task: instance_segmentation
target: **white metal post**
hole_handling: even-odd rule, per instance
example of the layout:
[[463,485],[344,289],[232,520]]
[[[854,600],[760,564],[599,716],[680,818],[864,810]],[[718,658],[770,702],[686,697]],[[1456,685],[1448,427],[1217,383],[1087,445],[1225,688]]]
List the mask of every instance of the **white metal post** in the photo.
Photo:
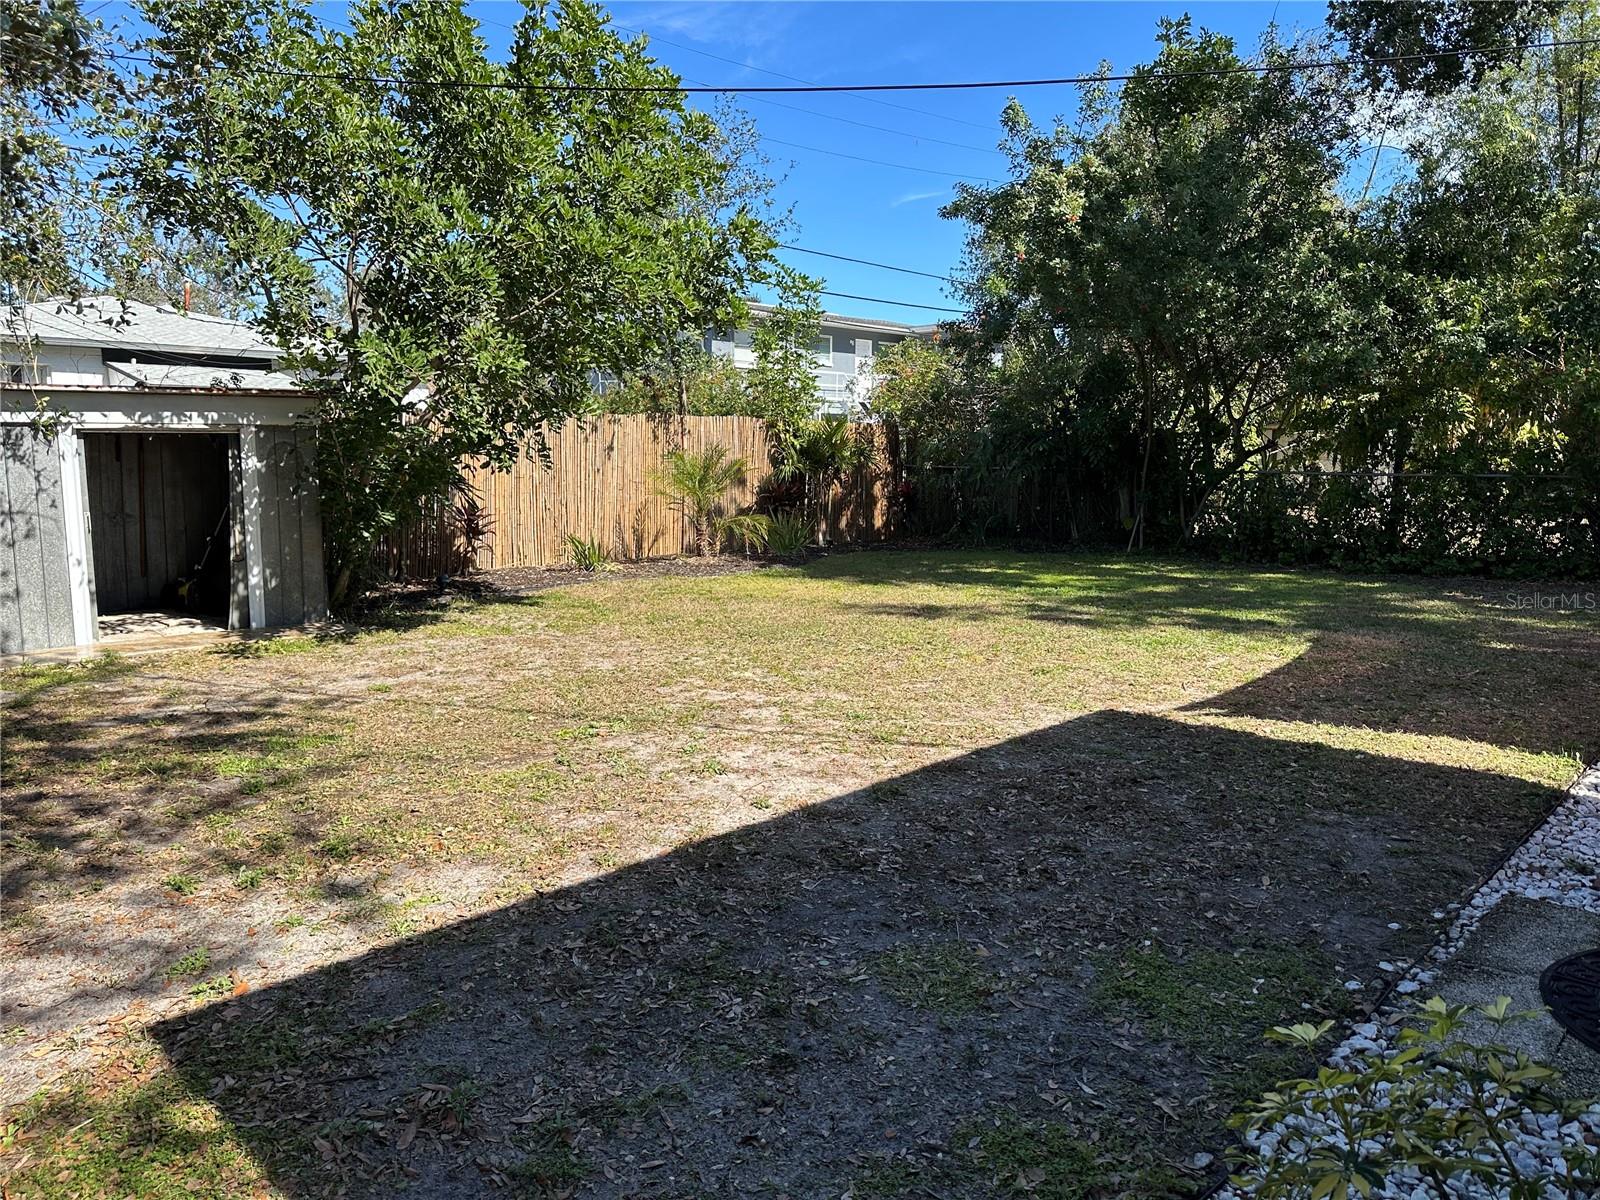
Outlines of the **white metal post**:
[[241,479],[240,494],[243,502],[249,622],[251,628],[258,629],[266,626],[261,499],[261,473],[264,467],[259,450],[259,428],[253,424],[241,425],[239,434]]
[[55,438],[59,461],[65,539],[74,642],[81,647],[92,644],[97,638],[95,605],[91,584],[91,549],[88,516],[84,503],[85,477],[83,440],[71,423],[63,422]]

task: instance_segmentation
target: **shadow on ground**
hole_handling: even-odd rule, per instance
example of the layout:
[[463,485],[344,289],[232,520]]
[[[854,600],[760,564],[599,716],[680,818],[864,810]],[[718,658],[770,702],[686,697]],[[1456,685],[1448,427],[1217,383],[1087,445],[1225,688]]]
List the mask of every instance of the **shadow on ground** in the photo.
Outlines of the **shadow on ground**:
[[[1530,620],[1514,599],[1538,591],[1540,586],[1481,580],[1454,581],[1444,592],[1436,581],[1373,579],[1304,571],[1274,574],[1248,569],[1070,556],[901,555],[858,553],[833,556],[807,568],[814,575],[882,586],[886,598],[848,606],[865,614],[945,622],[981,622],[1008,615],[1089,630],[1182,627],[1234,633],[1273,631],[1310,636],[1308,650],[1242,687],[1191,706],[1189,711],[1280,721],[1305,721],[1478,741],[1504,748],[1565,754],[1586,762],[1600,755],[1600,726],[1589,698],[1600,673],[1600,643],[1590,611],[1543,612],[1544,620]],[[983,588],[996,594],[992,601],[974,604],[970,595],[909,600],[896,596],[900,583]],[[1544,585],[1551,594],[1573,594],[1573,588]]]
[[1418,955],[1432,940],[1429,911],[1461,896],[1560,796],[1521,780],[1300,744],[1147,715],[1108,710],[1002,743],[354,959],[158,1026],[155,1035],[194,1093],[211,1098],[286,1194],[476,1196],[506,1183],[512,1194],[638,1196],[1008,1195],[1020,1179],[1065,1197],[1080,1183],[1142,1195],[1183,1194],[1216,1177],[1223,1118],[1243,1096],[1300,1064],[1264,1055],[1258,1033],[1273,1022],[1348,1009],[1343,979],[1373,980],[1376,962]]

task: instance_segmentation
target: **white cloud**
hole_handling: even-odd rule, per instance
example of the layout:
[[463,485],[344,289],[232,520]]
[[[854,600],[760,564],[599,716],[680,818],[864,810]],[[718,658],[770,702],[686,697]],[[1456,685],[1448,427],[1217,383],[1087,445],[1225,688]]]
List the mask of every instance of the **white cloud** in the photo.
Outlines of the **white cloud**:
[[946,196],[952,190],[948,188],[942,188],[937,190],[907,193],[896,198],[889,203],[889,208],[897,208],[903,205],[921,201]]
[[792,27],[798,15],[796,7],[787,3],[702,0],[702,2],[616,3],[609,6],[618,24],[668,38],[686,40],[754,59],[762,49],[789,42]]

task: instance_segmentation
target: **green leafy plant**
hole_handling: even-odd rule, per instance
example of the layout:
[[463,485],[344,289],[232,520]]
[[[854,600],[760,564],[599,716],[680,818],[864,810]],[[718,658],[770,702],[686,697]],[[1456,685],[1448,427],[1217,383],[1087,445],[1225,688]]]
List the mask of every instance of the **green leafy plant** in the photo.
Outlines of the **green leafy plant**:
[[805,510],[821,534],[830,489],[846,475],[865,464],[870,455],[867,445],[848,421],[839,416],[821,416],[774,425],[772,434],[774,474],[779,480],[801,480],[804,484]]
[[493,535],[495,523],[473,488],[463,479],[458,481],[454,517],[457,533],[460,539],[462,566],[463,571],[470,571],[476,567],[479,555]]
[[190,951],[181,956],[169,965],[165,974],[169,980],[194,977],[202,974],[210,966],[211,960],[209,949],[202,947]]
[[232,992],[234,984],[231,977],[225,974],[215,976],[207,980],[192,985],[189,990],[189,995],[193,998],[203,1000],[216,1000],[227,996]]
[[[1600,1183],[1600,1151],[1576,1139],[1563,1148],[1560,1167],[1514,1153],[1523,1114],[1555,1114],[1564,1122],[1588,1107],[1555,1094],[1559,1072],[1503,1045],[1472,1039],[1473,1026],[1486,1023],[1496,1031],[1539,1014],[1511,1011],[1507,996],[1479,1006],[1452,1005],[1437,997],[1421,1005],[1398,1036],[1395,1052],[1368,1051],[1346,1064],[1322,1067],[1314,1078],[1287,1082],[1232,1120],[1252,1144],[1234,1157],[1240,1169],[1235,1181],[1259,1200],[1345,1200],[1352,1195],[1364,1197],[1394,1177],[1414,1179],[1412,1194],[1450,1198],[1447,1184],[1473,1180],[1495,1195],[1523,1199],[1589,1196]],[[1275,1027],[1268,1038],[1309,1051],[1328,1035],[1334,1022]],[[1269,1150],[1255,1135],[1277,1132]]]
[[265,871],[262,867],[250,866],[240,866],[236,873],[234,880],[234,886],[241,890],[253,890],[260,887],[265,878]]
[[737,538],[749,549],[766,546],[769,522],[761,514],[733,512],[728,494],[746,479],[750,468],[742,457],[729,457],[726,447],[711,446],[697,451],[669,451],[656,478],[656,489],[691,523],[699,555],[707,557],[714,553],[730,538]]
[[195,876],[183,873],[174,873],[167,876],[162,880],[163,886],[180,896],[189,896],[194,894],[198,889],[200,882]]
[[777,513],[770,517],[767,529],[767,550],[771,555],[781,558],[792,558],[802,556],[813,540],[813,526],[803,513],[796,511]]
[[582,571],[593,572],[609,569],[613,564],[613,555],[601,542],[598,538],[585,539],[569,532],[564,539],[568,556],[573,565]]

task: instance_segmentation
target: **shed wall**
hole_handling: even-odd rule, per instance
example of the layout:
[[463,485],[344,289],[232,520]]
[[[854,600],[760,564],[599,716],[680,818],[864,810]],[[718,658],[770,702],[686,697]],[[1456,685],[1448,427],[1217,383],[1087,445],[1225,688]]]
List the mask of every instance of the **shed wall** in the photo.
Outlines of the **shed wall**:
[[299,624],[321,619],[328,614],[319,499],[315,483],[315,430],[305,426],[263,427],[259,431],[259,454],[262,465],[260,487],[263,586],[267,626]]
[[27,424],[0,425],[0,486],[0,647],[0,653],[13,653],[73,644],[74,638],[59,450],[55,438]]

